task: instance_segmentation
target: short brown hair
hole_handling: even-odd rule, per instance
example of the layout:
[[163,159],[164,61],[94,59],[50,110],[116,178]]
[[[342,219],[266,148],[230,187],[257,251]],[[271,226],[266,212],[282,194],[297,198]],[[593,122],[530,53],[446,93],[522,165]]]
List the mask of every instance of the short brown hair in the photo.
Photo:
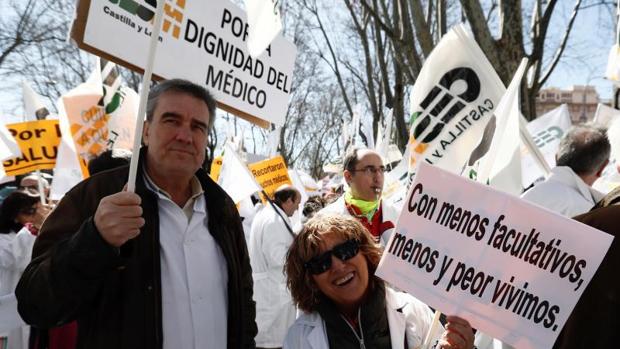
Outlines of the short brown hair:
[[307,312],[313,312],[319,303],[321,294],[316,285],[311,275],[304,266],[306,262],[320,253],[321,244],[323,240],[321,235],[328,234],[333,234],[344,239],[357,239],[360,243],[360,251],[364,256],[368,264],[369,278],[371,282],[380,260],[382,253],[381,247],[375,243],[367,229],[354,217],[331,213],[327,214],[320,213],[307,221],[302,231],[297,235],[289,249],[286,257],[285,272],[287,276],[287,284],[295,304],[300,309]]

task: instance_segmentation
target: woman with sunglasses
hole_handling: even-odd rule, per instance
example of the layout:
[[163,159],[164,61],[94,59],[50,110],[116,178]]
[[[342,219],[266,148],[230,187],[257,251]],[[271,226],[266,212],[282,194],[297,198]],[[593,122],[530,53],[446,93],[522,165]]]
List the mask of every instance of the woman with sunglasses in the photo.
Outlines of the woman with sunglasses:
[[[41,205],[40,196],[36,193],[25,190],[17,190],[8,195],[0,207],[0,298],[5,302],[10,302],[19,278],[31,259],[32,249],[37,233],[45,218],[49,213],[49,208],[45,205]],[[12,331],[0,333],[0,349],[9,348],[26,348],[28,337],[27,327],[22,323],[16,322]],[[1,325],[9,327],[6,323]]]
[[[423,340],[430,328],[432,313],[428,306],[408,294],[393,290],[374,274],[383,252],[364,227],[355,218],[332,214],[319,214],[307,222],[304,228],[295,239],[288,252],[286,265],[287,283],[297,307],[303,312],[289,330],[284,343],[284,349],[321,349],[334,348],[377,349],[396,348],[400,349],[421,348]],[[436,348],[451,349],[472,349],[474,334],[468,322],[458,317],[448,316],[446,329],[437,341],[433,341]]]

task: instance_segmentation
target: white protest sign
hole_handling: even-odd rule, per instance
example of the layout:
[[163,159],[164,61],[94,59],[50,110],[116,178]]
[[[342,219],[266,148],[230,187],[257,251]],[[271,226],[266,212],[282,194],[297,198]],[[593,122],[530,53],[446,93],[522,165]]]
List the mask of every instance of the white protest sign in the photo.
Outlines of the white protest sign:
[[[269,122],[279,125],[283,125],[291,88],[296,49],[294,44],[278,35],[258,58],[251,57],[247,51],[248,27],[245,13],[238,6],[227,0],[210,1],[196,0],[166,1],[162,28],[155,60],[153,73],[164,78],[183,78],[204,86],[214,93],[219,107],[265,126]],[[154,16],[154,7],[140,1],[81,0],[78,6],[77,16],[72,31],[72,36],[80,47],[136,70],[144,69],[152,27],[151,21]]]
[[[551,168],[555,166],[555,158],[559,145],[561,139],[571,126],[571,121],[567,106],[564,104],[533,120],[527,124],[527,129],[530,133],[534,142]],[[522,184],[524,188],[528,187],[539,178],[545,176],[544,172],[536,162],[535,158],[527,147],[521,142],[522,180]]]
[[600,264],[613,238],[609,235],[504,193],[423,163],[419,168],[406,200],[395,230],[387,245],[376,274],[443,313],[457,315],[469,320],[472,326],[519,349],[540,348],[551,348],[573,308]]

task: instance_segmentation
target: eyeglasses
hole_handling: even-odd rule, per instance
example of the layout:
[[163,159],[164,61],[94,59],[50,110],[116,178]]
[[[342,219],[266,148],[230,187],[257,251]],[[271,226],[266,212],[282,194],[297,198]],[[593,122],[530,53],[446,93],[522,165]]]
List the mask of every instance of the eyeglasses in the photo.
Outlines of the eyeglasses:
[[355,172],[362,172],[368,176],[377,174],[378,173],[384,175],[385,171],[386,170],[384,166],[376,167],[370,166],[368,166],[361,169],[354,169],[350,171]]
[[304,267],[312,274],[316,275],[324,273],[332,267],[332,255],[336,257],[342,261],[346,261],[356,256],[359,252],[359,240],[351,239],[335,246],[330,250],[312,258],[308,262],[304,263]]

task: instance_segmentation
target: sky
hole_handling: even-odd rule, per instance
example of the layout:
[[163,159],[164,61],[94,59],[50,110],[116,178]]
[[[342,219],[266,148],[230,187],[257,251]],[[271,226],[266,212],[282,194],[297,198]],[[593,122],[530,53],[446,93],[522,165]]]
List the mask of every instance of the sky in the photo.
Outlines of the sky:
[[[573,85],[580,85],[589,84],[595,86],[601,98],[608,99],[613,95],[612,83],[603,78],[607,62],[608,52],[614,40],[615,32],[615,25],[613,15],[608,9],[601,6],[587,7],[588,3],[593,1],[582,1],[586,7],[579,12],[567,47],[564,53],[563,57],[544,87],[557,87],[563,89],[568,89]],[[553,38],[556,44],[560,36],[563,35],[564,27],[572,12],[573,0],[564,0],[559,3],[553,16],[548,35]],[[16,110],[15,103],[19,104],[21,91],[0,91],[0,113],[5,120],[12,115],[7,112]],[[557,46],[552,44],[545,48],[550,52],[554,52]]]
[[[573,85],[594,85],[601,98],[611,99],[613,92],[613,84],[604,78],[609,51],[615,40],[615,23],[609,11],[600,7],[590,7],[581,10],[576,19],[565,54],[544,87],[555,87],[566,89]],[[565,23],[570,15],[572,8],[572,1],[565,0],[560,2],[563,6],[559,9],[560,13],[555,14],[558,21]],[[551,26],[550,31],[557,35],[563,31],[563,27]]]

